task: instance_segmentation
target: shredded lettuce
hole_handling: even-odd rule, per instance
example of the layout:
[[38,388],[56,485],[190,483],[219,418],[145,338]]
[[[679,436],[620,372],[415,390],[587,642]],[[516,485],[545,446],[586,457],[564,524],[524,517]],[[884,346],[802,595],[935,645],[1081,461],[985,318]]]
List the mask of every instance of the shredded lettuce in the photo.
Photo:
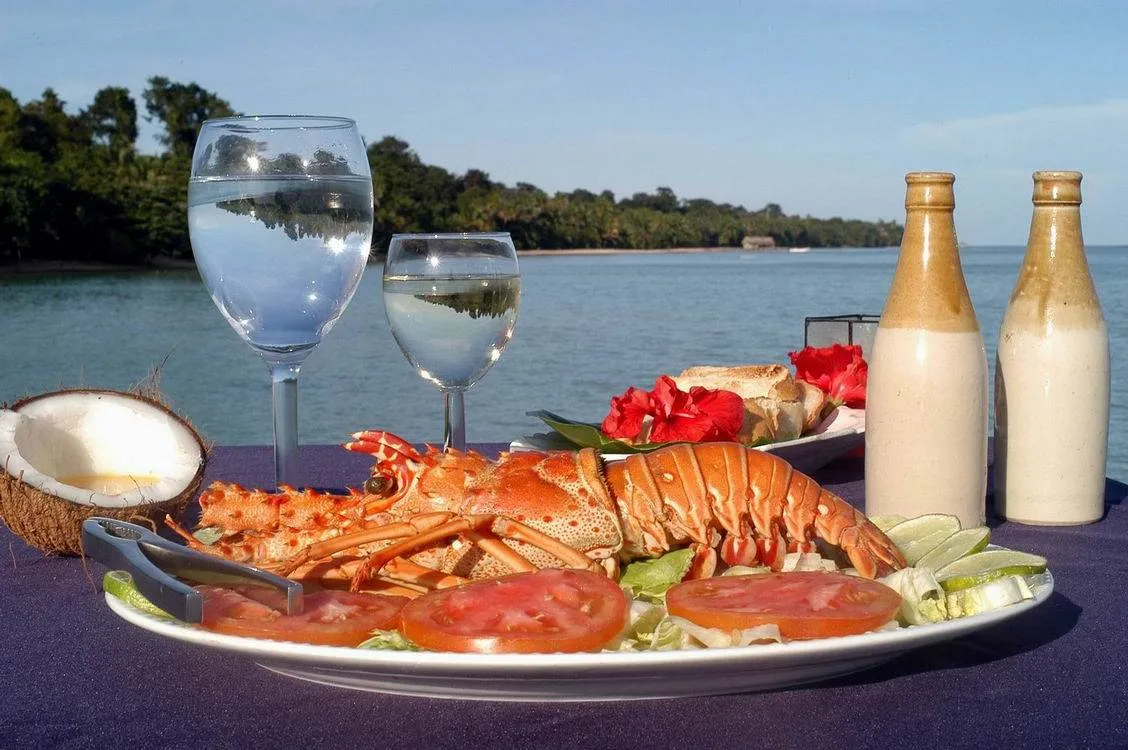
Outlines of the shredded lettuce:
[[950,618],[944,592],[930,569],[908,567],[893,573],[878,580],[898,592],[902,598],[902,603],[897,615],[898,621],[904,625],[915,625],[939,622]]
[[668,619],[679,628],[686,632],[691,639],[702,646],[710,648],[719,648],[749,645],[753,643],[771,641],[782,642],[782,637],[777,624],[767,624],[744,629],[726,629],[702,627],[680,617],[670,616]]
[[676,650],[686,647],[686,638],[684,632],[673,623],[662,605],[635,600],[631,606],[628,626],[617,640],[606,646],[604,650],[617,651],[633,651]]
[[630,597],[652,603],[664,603],[665,592],[671,587],[682,580],[689,571],[693,558],[693,549],[686,548],[667,553],[657,558],[630,563],[624,570],[620,580],[620,585]]
[[834,561],[823,557],[816,552],[804,553],[795,552],[786,554],[780,572],[805,571],[838,571],[838,567]]
[[1009,575],[970,588],[948,593],[945,598],[949,616],[953,618],[969,616],[1015,604],[1035,597],[1024,576],[1019,575]]

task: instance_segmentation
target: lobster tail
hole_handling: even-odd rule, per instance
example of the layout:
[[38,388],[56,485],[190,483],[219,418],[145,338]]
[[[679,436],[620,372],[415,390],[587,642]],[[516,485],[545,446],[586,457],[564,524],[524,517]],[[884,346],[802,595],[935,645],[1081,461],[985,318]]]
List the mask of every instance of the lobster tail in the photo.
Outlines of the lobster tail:
[[625,557],[656,556],[683,544],[719,549],[721,558],[729,565],[760,563],[779,570],[788,551],[814,551],[818,539],[840,548],[862,575],[872,578],[906,566],[903,557],[894,544],[861,513],[777,456],[733,443],[680,444],[606,465],[606,479],[622,520]]

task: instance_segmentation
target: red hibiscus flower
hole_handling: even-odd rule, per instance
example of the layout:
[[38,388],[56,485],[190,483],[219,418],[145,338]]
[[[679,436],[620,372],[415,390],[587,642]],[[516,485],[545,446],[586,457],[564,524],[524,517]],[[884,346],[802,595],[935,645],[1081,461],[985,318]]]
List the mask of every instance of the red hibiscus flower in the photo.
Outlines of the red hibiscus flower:
[[631,386],[624,394],[611,398],[611,410],[601,425],[601,431],[612,438],[641,442],[694,442],[734,440],[742,427],[744,416],[743,400],[734,392],[695,387],[686,392],[678,389],[674,380],[665,374],[658,379],[653,390],[647,393]]
[[854,408],[865,408],[868,365],[862,357],[861,346],[834,344],[824,348],[805,347],[802,351],[789,353],[790,360],[796,369],[796,377],[818,387],[827,394],[828,402],[835,406],[843,405]]

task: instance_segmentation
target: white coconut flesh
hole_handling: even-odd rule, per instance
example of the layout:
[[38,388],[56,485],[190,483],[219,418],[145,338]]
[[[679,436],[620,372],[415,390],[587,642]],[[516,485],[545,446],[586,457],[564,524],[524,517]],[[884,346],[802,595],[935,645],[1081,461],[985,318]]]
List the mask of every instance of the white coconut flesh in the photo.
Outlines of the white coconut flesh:
[[0,410],[0,465],[8,474],[49,495],[81,505],[110,508],[124,508],[176,498],[192,483],[205,456],[197,436],[171,412],[146,400],[112,392],[76,391],[54,394],[29,401],[16,410]]

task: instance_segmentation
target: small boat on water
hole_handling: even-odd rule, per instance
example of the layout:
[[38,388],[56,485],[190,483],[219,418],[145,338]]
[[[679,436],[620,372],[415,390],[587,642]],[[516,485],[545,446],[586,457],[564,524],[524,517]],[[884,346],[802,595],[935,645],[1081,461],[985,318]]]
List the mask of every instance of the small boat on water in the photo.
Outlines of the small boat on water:
[[809,251],[811,247],[792,247],[788,249],[790,253],[805,253]]

